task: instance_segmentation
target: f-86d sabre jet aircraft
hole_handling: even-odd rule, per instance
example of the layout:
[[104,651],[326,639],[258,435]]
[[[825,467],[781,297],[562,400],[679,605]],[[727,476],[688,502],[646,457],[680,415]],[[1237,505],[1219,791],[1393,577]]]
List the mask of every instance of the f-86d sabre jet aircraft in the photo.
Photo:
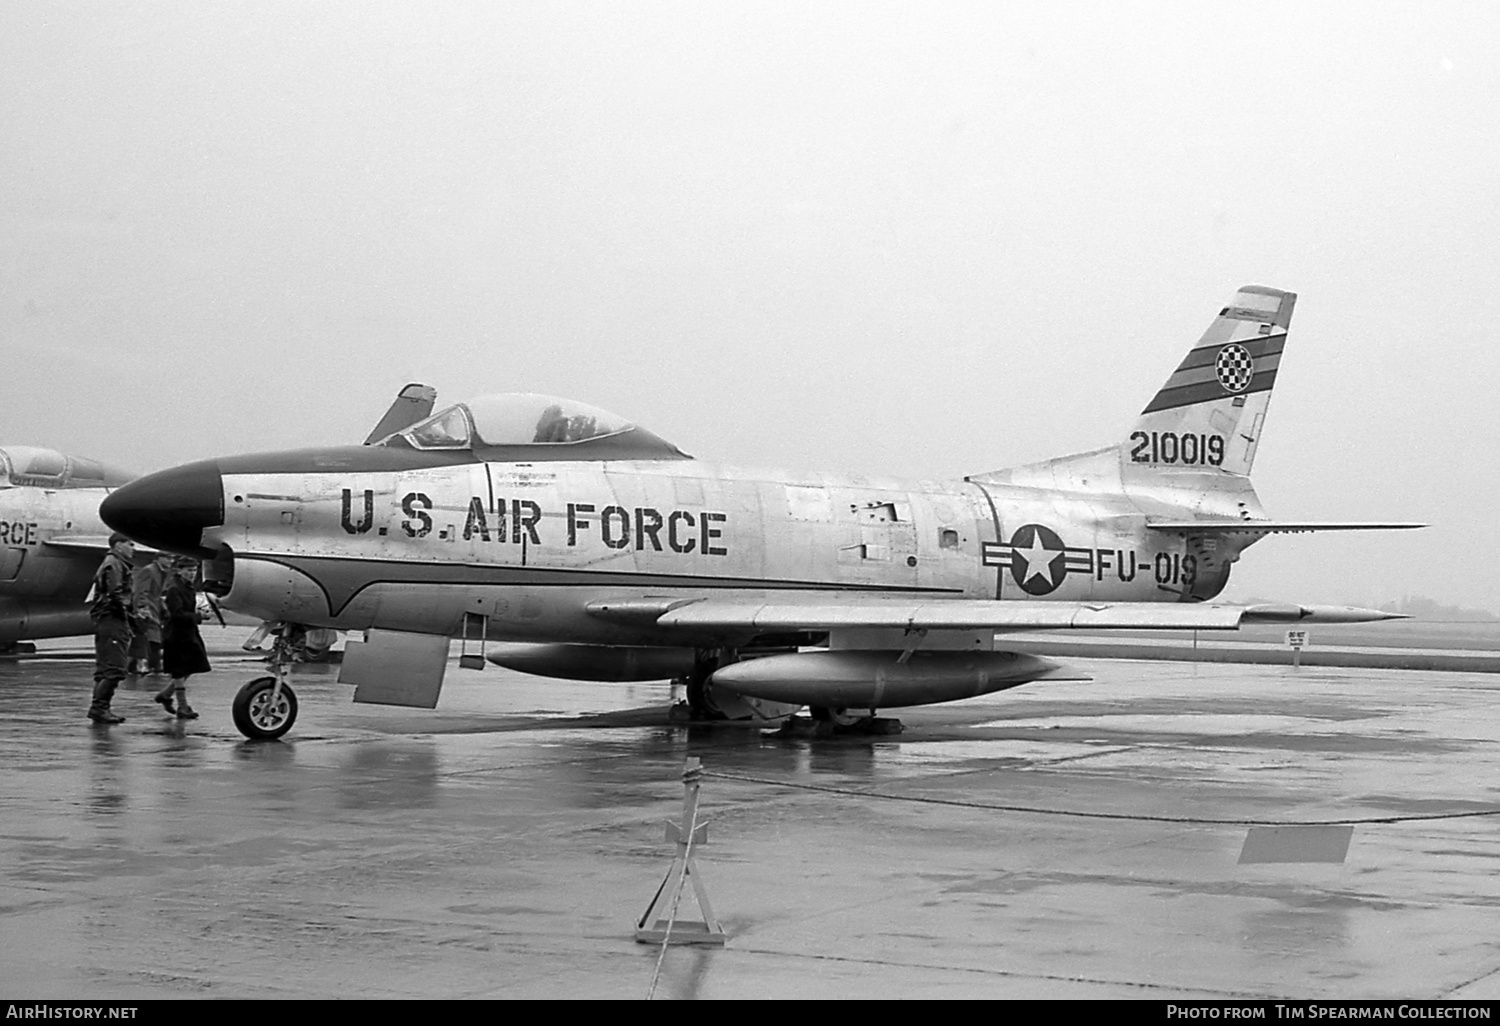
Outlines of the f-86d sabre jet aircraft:
[[[1294,304],[1292,293],[1250,285],[1236,292],[1119,444],[1060,459],[943,482],[739,469],[697,460],[643,428],[597,408],[534,393],[488,396],[445,408],[367,445],[236,456],[197,462],[144,477],[109,496],[101,510],[106,523],[146,544],[199,556],[226,606],[265,619],[368,632],[347,651],[341,679],[357,684],[356,700],[433,707],[453,637],[531,643],[491,654],[495,662],[543,675],[604,680],[686,679],[694,712],[778,719],[806,705],[826,723],[881,709],[961,699],[1056,675],[1056,664],[997,645],[997,632],[1061,628],[1232,629],[1256,621],[1349,622],[1388,618],[1379,611],[1338,607],[1213,605],[1243,549],[1269,533],[1421,526],[1268,520],[1249,479]],[[236,722],[251,737],[277,737],[292,725],[297,705],[283,679],[267,677],[249,684],[236,701]]]
[[107,530],[99,517],[99,504],[110,489],[130,481],[131,475],[88,459],[67,455],[52,449],[28,446],[0,447],[0,652],[13,650],[23,640],[87,634],[93,630],[85,600],[96,571],[108,549]]

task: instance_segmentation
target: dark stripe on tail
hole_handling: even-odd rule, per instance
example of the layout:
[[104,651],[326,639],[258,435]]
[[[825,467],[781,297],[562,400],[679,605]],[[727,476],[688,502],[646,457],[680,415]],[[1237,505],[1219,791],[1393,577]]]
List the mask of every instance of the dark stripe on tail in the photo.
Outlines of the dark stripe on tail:
[[1254,359],[1278,355],[1283,351],[1286,338],[1285,334],[1271,336],[1223,341],[1191,350],[1177,369],[1178,372],[1213,365],[1216,361],[1219,351],[1229,344],[1238,344],[1247,350]]
[[1276,376],[1276,369],[1254,373],[1249,387],[1238,393],[1229,392],[1216,380],[1174,388],[1166,388],[1159,392],[1148,407],[1143,411],[1143,415],[1159,411],[1235,396],[1243,396],[1272,389]]

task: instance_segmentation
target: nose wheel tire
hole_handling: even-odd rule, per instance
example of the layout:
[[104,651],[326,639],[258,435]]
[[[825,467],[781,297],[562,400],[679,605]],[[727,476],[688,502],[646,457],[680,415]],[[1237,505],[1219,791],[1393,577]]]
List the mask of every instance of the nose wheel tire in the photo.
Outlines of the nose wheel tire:
[[253,740],[272,740],[280,737],[289,731],[296,720],[298,709],[296,696],[290,687],[283,683],[277,695],[275,677],[267,676],[252,680],[238,691],[232,705],[233,721],[242,734]]

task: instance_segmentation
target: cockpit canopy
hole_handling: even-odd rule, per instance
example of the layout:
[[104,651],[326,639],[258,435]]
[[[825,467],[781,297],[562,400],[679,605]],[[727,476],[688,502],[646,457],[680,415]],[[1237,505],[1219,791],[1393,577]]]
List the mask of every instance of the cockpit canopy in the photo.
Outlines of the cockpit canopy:
[[470,450],[482,458],[516,461],[618,459],[622,460],[689,459],[673,445],[617,415],[580,402],[536,393],[504,393],[485,396],[451,406],[375,444],[424,450]]
[[10,446],[0,450],[0,488],[25,486],[58,489],[117,487],[128,482],[134,476],[94,460],[72,456],[50,449],[26,446]]

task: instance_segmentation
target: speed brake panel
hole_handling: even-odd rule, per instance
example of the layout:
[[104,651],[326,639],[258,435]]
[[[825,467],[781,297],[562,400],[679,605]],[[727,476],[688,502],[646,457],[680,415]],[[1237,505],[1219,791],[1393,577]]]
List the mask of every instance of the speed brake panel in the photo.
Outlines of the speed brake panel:
[[367,641],[350,640],[347,645],[338,681],[356,685],[354,702],[434,709],[438,701],[449,653],[450,639],[443,635],[372,629],[366,632]]

